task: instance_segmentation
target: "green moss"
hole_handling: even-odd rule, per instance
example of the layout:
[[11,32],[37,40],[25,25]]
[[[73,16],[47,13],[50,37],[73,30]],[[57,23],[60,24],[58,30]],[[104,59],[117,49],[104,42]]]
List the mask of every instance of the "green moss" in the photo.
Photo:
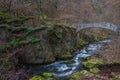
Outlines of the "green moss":
[[54,31],[55,29],[56,28],[52,25],[48,25],[47,28],[48,31]]
[[83,76],[94,75],[89,72],[85,70],[82,70],[82,71],[74,73],[68,77],[71,79],[76,80],[77,80],[81,77],[79,76]]
[[29,28],[26,26],[19,26],[17,27],[12,29],[12,32],[16,33],[22,31],[28,31]]
[[32,28],[28,29],[28,32],[27,30],[26,35],[30,35],[29,34],[37,31],[42,30],[46,28],[45,26],[41,26],[41,27]]
[[73,60],[69,60],[61,62],[61,64],[68,64],[76,62]]
[[39,42],[42,40],[35,37],[32,37],[28,40],[30,40],[30,42],[34,44],[34,43]]
[[88,60],[89,61],[82,62],[83,66],[90,69],[91,68],[97,67],[105,64],[104,63],[102,60],[95,58],[92,59]]
[[48,29],[47,27],[48,32],[50,32],[52,37],[54,37],[58,39],[62,39],[62,34],[58,29],[57,31],[57,27],[54,25],[48,25]]
[[55,35],[57,39],[62,39],[62,34],[59,32],[55,31],[54,34]]
[[33,19],[35,17],[31,16],[22,16],[14,17],[7,15],[9,14],[4,13],[0,13],[0,23],[8,24],[14,26],[18,27],[19,26],[23,25],[25,21],[30,20],[28,19]]
[[32,16],[19,16],[19,18],[23,21],[29,20],[30,19],[34,19],[34,17]]
[[79,46],[82,47],[87,44],[87,42],[81,38],[79,38],[78,43]]
[[23,26],[13,27],[6,25],[0,25],[0,29],[2,29],[6,30],[10,32],[16,33],[20,31],[26,31],[27,32],[29,28],[27,26]]
[[9,48],[15,47],[19,46],[19,40],[17,39],[13,39],[13,40],[8,43],[7,43],[1,47],[0,46],[0,51],[3,51]]
[[33,19],[33,16],[21,16],[17,17],[13,17],[6,20],[8,24],[9,23],[12,23],[17,21],[18,22],[23,22],[30,19]]
[[0,28],[3,29],[10,31],[12,31],[12,28],[10,26],[6,25],[0,25]]
[[37,43],[37,46],[36,46],[38,50],[41,50],[39,51],[43,50],[43,47],[40,40],[40,43]]
[[96,68],[92,68],[91,70],[90,68],[90,72],[86,70],[83,70],[79,72],[73,73],[73,74],[69,76],[69,79],[75,80],[79,80],[81,76],[92,76],[98,72],[99,72],[99,69]]
[[22,16],[16,17],[12,17],[5,13],[0,13],[0,19],[3,19],[7,21],[8,23],[16,21],[24,21],[35,18],[32,16]]
[[45,80],[43,77],[39,76],[35,76],[29,79],[30,80]]
[[13,39],[10,43],[11,46],[15,47],[19,45],[19,40],[17,39]]
[[50,56],[46,56],[49,58],[46,58],[46,63],[50,63],[56,61],[56,59],[53,54],[52,52],[48,52],[48,54],[52,54]]
[[120,75],[116,75],[113,79],[114,80],[120,80]]
[[48,73],[46,72],[41,75],[42,76],[42,80],[57,80],[57,79],[52,73]]
[[73,73],[72,76],[71,74],[69,78],[75,80],[79,79],[81,75],[81,73],[79,72],[75,72],[77,73]]
[[0,19],[7,19],[11,18],[8,14],[4,13],[0,13]]
[[96,41],[97,42],[101,40],[108,39],[116,35],[115,33],[109,30],[104,29],[100,28],[87,28],[89,29],[84,29],[79,32],[78,34],[80,34],[80,38],[81,37],[86,41],[92,43],[90,42],[95,42]]
[[43,77],[47,78],[52,77],[53,77],[55,76],[51,73],[43,73]]
[[94,37],[94,41],[98,42],[100,39],[96,36],[98,35],[93,35]]
[[90,73],[91,73],[95,74],[99,72],[99,69],[97,68],[92,68],[91,70],[90,68]]
[[16,47],[21,46],[19,45],[31,43],[33,44],[38,43],[40,45],[38,46],[40,50],[41,48],[42,50],[41,39],[31,36],[29,39],[19,41],[19,39],[14,39],[8,43],[7,43],[4,45],[0,47],[0,51],[3,51],[9,48]]
[[65,60],[73,58],[73,55],[69,54],[63,54],[65,55],[60,55],[56,57],[59,59]]
[[11,18],[6,20],[8,24],[9,23],[16,22],[16,21],[20,21],[21,20],[17,17],[15,18]]

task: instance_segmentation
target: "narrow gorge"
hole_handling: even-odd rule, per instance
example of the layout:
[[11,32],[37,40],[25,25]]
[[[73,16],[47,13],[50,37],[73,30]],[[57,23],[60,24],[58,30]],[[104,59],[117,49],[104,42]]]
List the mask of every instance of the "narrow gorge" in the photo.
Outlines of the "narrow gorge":
[[[82,30],[78,32],[79,28],[75,26],[63,25],[59,24],[51,25],[52,24],[44,25],[39,27],[31,28],[33,27],[23,26],[15,27],[11,25],[5,24],[0,25],[0,43],[1,41],[0,47],[0,51],[5,54],[2,54],[1,56],[1,60],[0,60],[3,67],[11,68],[13,65],[13,64],[17,66],[22,65],[31,67],[30,69],[30,71],[32,67],[34,69],[29,74],[33,73],[34,74],[42,74],[45,72],[53,73],[55,75],[59,77],[63,77],[67,76],[71,74],[77,70],[77,67],[81,66],[80,63],[82,58],[93,55],[95,52],[95,51],[99,50],[102,45],[104,42],[104,41],[99,42],[98,41],[108,39],[114,37],[116,36],[114,35],[118,35],[119,30],[117,26],[113,25],[112,24],[110,28],[104,30],[105,27],[106,29],[106,26],[98,26],[103,23],[101,23],[94,26],[95,23],[91,24],[86,24],[86,25],[85,29]],[[6,59],[6,58],[9,60],[5,62],[7,63],[3,63],[4,59]],[[34,73],[35,69],[39,69],[37,71],[37,73]],[[105,40],[105,43],[110,42]],[[13,52],[13,49],[15,49],[17,50]],[[34,68],[34,67],[36,64],[37,68]],[[102,25],[107,25],[108,23],[104,24]],[[76,54],[76,51],[80,51],[78,52]],[[98,42],[98,43],[93,43],[94,42]],[[9,55],[5,55],[9,53]],[[87,46],[88,44],[88,47],[84,47]],[[92,27],[88,27],[88,26],[90,26]],[[87,27],[90,29],[88,29],[86,27]],[[92,43],[94,44],[90,44],[90,43]],[[94,27],[97,26],[96,28]]]

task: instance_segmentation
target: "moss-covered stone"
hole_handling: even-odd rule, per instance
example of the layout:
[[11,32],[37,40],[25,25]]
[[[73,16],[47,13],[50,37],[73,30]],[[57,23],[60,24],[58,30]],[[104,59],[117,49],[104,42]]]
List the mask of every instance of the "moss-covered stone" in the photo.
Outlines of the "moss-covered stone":
[[104,63],[101,59],[95,58],[91,58],[93,59],[90,59],[84,62],[82,62],[83,66],[90,69],[91,68],[97,67],[105,64]]
[[41,76],[33,76],[33,77],[28,80],[46,80]]
[[61,64],[68,64],[76,62],[73,60],[68,60],[66,61],[62,61]]
[[91,68],[90,71],[90,73],[95,74],[99,72],[99,69],[97,68]]
[[73,58],[73,55],[69,54],[62,54],[64,55],[60,55],[56,58],[60,59],[65,60]]
[[69,76],[69,79],[75,80],[79,80],[80,76],[88,76],[93,75],[93,74],[85,70],[82,70],[82,71],[74,73],[73,74]]
[[[44,63],[49,63],[55,61],[57,59],[69,59],[73,57],[74,56],[71,53],[73,48],[76,47],[75,39],[76,41],[76,29],[69,26],[62,25],[50,24],[42,25],[38,27],[37,27],[26,26],[22,23],[32,17],[24,16],[17,16],[19,17],[14,17],[6,18],[6,25],[0,25],[0,32],[3,31],[4,31],[4,33],[8,32],[8,34],[6,34],[10,39],[8,42],[6,37],[4,40],[6,40],[5,44],[1,45],[0,47],[0,51],[2,52],[8,50],[14,50],[12,49],[22,47],[23,50],[21,51],[20,56],[21,58],[19,59],[24,61],[20,61],[21,63],[24,62],[39,64]],[[3,38],[7,36],[2,35]],[[9,33],[10,35],[10,36],[8,35]],[[0,40],[1,42],[2,40],[2,39]],[[13,26],[16,25],[18,26]]]
[[79,38],[78,42],[78,46],[82,47],[86,45],[87,43],[87,41],[86,41],[81,38]]
[[57,78],[51,73],[46,73],[48,72],[42,74],[42,76],[47,80],[57,80]]
[[43,76],[47,78],[49,77],[53,77],[55,76],[51,73],[43,73]]

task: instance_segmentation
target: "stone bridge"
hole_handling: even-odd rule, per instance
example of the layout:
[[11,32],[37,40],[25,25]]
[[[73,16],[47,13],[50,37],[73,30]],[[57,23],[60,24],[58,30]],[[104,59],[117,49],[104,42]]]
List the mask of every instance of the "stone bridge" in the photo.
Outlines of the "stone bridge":
[[73,25],[77,28],[76,32],[78,33],[80,30],[88,28],[92,28],[95,27],[108,29],[113,31],[119,34],[120,34],[120,27],[111,23],[101,22],[99,23],[95,23],[81,24],[75,24]]

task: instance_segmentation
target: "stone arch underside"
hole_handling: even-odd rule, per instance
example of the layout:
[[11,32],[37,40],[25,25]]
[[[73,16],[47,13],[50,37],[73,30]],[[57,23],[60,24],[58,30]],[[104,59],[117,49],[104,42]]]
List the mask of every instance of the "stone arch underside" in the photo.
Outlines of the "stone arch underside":
[[120,27],[118,27],[118,26],[111,23],[101,22],[99,23],[95,23],[81,24],[74,24],[75,28],[76,26],[76,31],[77,33],[82,30],[88,28],[92,28],[97,27],[95,28],[99,27],[97,28],[102,28],[110,30],[115,32],[119,34],[120,34]]

